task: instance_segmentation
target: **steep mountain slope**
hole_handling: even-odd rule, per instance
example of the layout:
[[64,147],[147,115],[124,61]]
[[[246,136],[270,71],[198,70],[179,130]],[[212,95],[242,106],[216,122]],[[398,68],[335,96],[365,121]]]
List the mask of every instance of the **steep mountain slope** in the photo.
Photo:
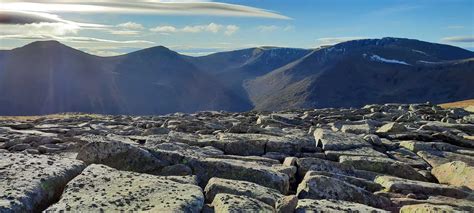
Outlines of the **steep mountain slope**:
[[233,51],[217,53],[205,56],[188,58],[189,61],[194,64],[202,70],[214,75],[226,85],[242,96],[242,98],[247,98],[247,93],[242,86],[244,81],[250,79],[267,74],[272,71],[298,59],[310,53],[312,50],[293,48],[265,47],[259,47],[257,48],[253,48]]
[[113,73],[107,71],[102,58],[90,55],[68,47],[54,41],[36,42],[4,53],[0,61],[0,111],[2,115],[27,114],[35,114],[70,111],[96,112],[107,113],[119,112],[120,100],[117,86],[114,82]]
[[0,56],[0,112],[4,115],[40,114],[71,111],[103,113],[115,114],[119,113],[134,114],[160,114],[180,111],[189,112],[200,110],[224,110],[237,111],[249,109],[250,105],[239,98],[212,77],[200,71],[194,66],[186,61],[178,54],[162,47],[151,48],[121,56],[108,58],[93,56],[71,48],[54,41],[33,43],[7,52]]
[[245,86],[256,109],[272,110],[277,109],[315,107],[344,107],[359,106],[371,103],[402,102],[402,103],[427,101],[438,102],[470,98],[474,97],[474,86],[471,82],[474,78],[474,60],[461,60],[474,57],[474,53],[460,48],[408,39],[384,38],[351,41],[338,44],[334,46],[314,51],[301,59],[255,79],[247,82]]
[[135,112],[139,112],[147,114],[155,114],[177,112],[191,112],[199,110],[217,110],[222,109],[232,111],[236,111],[249,110],[251,106],[246,99],[241,99],[232,91],[226,88],[219,80],[208,74],[201,71],[189,62],[185,61],[181,55],[164,47],[154,47],[122,56],[112,58],[115,63],[113,70],[117,75],[116,79],[120,88],[121,94],[124,98],[124,104],[126,111]]

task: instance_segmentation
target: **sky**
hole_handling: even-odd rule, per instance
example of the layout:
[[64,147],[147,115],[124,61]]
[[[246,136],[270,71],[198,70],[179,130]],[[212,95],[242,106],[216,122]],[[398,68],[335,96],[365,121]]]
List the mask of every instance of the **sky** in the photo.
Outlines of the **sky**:
[[409,38],[458,46],[467,49],[474,50],[474,0],[239,0],[137,0],[36,0],[24,1],[0,0],[0,49],[12,49],[39,40],[57,40],[67,45],[95,55],[106,56],[118,55],[149,47],[162,45],[180,53],[190,55],[204,55],[217,52],[260,46],[274,46],[304,48],[313,48],[355,39],[393,37]]

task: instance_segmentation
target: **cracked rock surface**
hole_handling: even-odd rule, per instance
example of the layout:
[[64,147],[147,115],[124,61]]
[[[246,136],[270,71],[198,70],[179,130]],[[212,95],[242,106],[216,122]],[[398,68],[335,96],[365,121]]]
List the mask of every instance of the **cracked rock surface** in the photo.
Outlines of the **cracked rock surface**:
[[0,212],[70,212],[131,211],[160,212],[227,212],[248,210],[255,212],[309,212],[356,211],[361,212],[474,211],[474,169],[474,114],[460,109],[445,109],[428,104],[397,104],[369,105],[359,108],[291,110],[278,112],[242,112],[238,113],[207,111],[190,114],[180,113],[156,116],[94,115],[73,113],[34,117],[0,117]]

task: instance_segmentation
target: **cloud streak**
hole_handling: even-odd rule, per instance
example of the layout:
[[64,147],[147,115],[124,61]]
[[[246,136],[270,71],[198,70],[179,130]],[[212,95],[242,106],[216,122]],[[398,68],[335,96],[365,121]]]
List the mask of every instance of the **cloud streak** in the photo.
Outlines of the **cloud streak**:
[[0,10],[21,11],[46,12],[92,13],[116,13],[143,14],[174,15],[206,15],[219,16],[254,17],[274,19],[292,19],[276,12],[263,9],[235,4],[224,3],[204,1],[163,1],[157,0],[147,1],[143,0],[137,1],[122,1],[100,0],[79,1],[75,0],[52,0],[47,2],[43,1],[35,2],[17,2],[10,0],[4,0],[0,6]]
[[153,28],[148,29],[153,32],[166,34],[175,33],[198,33],[207,32],[217,34],[215,33],[223,32],[224,34],[229,36],[235,33],[240,29],[238,26],[234,25],[224,25],[213,23],[211,23],[207,25],[195,25],[185,26],[181,28],[169,25],[161,26],[157,26]]
[[462,43],[474,43],[474,36],[454,36],[452,37],[448,37],[442,38],[442,41],[445,42]]

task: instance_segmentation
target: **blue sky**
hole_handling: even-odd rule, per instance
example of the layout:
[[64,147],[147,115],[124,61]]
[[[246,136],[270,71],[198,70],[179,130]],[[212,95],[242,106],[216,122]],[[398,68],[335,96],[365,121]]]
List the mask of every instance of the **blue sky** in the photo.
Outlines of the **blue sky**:
[[11,18],[0,24],[0,49],[9,49],[18,47],[36,40],[47,40],[56,39],[70,46],[98,55],[116,55],[152,46],[163,45],[184,54],[193,55],[201,55],[216,52],[258,46],[277,46],[311,48],[353,39],[391,37],[403,37],[453,45],[474,50],[474,0],[317,0],[250,0],[234,1],[178,0],[144,0],[134,1],[90,0],[86,1],[66,0],[19,1],[1,0],[0,13]]

